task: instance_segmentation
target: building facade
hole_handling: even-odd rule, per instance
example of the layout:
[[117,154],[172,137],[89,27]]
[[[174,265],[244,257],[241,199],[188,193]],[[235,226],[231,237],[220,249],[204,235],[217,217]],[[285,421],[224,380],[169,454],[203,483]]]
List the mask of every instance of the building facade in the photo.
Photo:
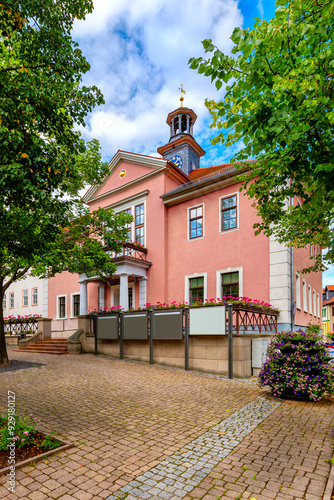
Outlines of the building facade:
[[48,281],[48,315],[54,319],[54,330],[69,333],[75,329],[77,315],[96,309],[120,305],[125,311],[130,307],[142,307],[147,303],[182,301],[190,303],[197,299],[220,298],[224,296],[245,296],[271,303],[280,310],[279,329],[305,327],[309,322],[319,324],[321,307],[321,273],[300,274],[298,271],[310,265],[310,260],[320,249],[291,249],[262,234],[255,236],[253,226],[257,219],[256,211],[235,177],[241,172],[239,164],[229,164],[200,168],[200,159],[205,153],[192,135],[197,115],[189,108],[180,107],[168,115],[167,122],[170,128],[170,141],[157,150],[163,157],[157,158],[119,150],[109,163],[109,173],[100,185],[90,188],[83,198],[92,211],[100,207],[131,214],[134,220],[128,227],[128,243],[120,254],[111,256],[117,267],[116,273],[103,281],[97,277],[90,278],[63,273]]
[[16,282],[9,286],[4,295],[3,302],[3,313],[4,317],[13,316],[19,316],[38,315],[46,317],[48,316],[48,279],[41,279],[31,276],[27,273],[26,277]]
[[328,285],[323,289],[323,293],[322,298],[323,296],[322,309],[322,324],[323,334],[327,335],[334,332],[334,285]]

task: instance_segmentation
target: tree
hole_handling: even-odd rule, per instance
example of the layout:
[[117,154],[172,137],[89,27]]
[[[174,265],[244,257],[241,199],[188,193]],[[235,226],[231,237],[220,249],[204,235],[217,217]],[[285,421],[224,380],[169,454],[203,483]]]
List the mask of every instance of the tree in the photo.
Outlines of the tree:
[[[334,212],[334,143],[333,139],[334,125],[334,50],[333,46],[334,22],[334,3],[330,0],[278,0],[274,18],[268,22],[257,19],[252,30],[235,28],[231,37],[233,43],[232,56],[223,54],[209,39],[202,42],[206,52],[214,53],[209,59],[193,58],[189,61],[190,67],[211,78],[218,90],[226,83],[226,93],[221,101],[205,100],[213,120],[212,127],[217,127],[219,132],[212,142],[230,146],[238,142],[242,147],[233,159],[243,161],[245,172],[242,178],[249,197],[253,198],[262,222],[255,224],[256,234],[262,231],[267,235],[274,234],[279,241],[291,246],[303,247],[308,243],[328,247],[327,258],[329,262],[334,263],[334,236],[332,224]],[[321,254],[310,264],[308,271],[322,269]]]
[[112,211],[98,210],[90,214],[78,196],[78,191],[88,183],[98,183],[108,173],[108,165],[102,162],[98,142],[85,143],[75,126],[85,125],[84,119],[94,106],[103,103],[103,97],[98,88],[81,86],[82,75],[90,68],[78,46],[71,38],[71,30],[75,19],[83,19],[93,8],[93,0],[0,0],[0,222],[0,364],[8,364],[8,359],[4,335],[2,302],[4,293],[11,283],[23,278],[28,270],[37,276],[48,277],[65,270],[89,274],[110,275],[116,270],[103,246],[117,251],[126,237],[124,224],[130,221],[129,216],[115,215]]

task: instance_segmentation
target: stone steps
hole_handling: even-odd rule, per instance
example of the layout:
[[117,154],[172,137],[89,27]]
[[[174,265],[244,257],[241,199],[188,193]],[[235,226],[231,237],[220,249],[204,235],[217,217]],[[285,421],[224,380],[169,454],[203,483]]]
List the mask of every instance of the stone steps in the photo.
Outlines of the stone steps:
[[25,352],[38,353],[47,354],[60,355],[68,353],[67,346],[67,339],[49,339],[42,341],[38,341],[37,343],[28,345],[27,347],[21,347],[18,349],[14,349],[14,351]]

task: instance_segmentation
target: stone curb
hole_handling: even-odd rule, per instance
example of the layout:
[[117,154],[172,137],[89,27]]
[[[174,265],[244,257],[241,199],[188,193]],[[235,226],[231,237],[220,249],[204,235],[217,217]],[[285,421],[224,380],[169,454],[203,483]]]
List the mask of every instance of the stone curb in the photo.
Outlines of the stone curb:
[[[25,465],[27,465],[34,461],[40,460],[51,455],[68,449],[74,446],[72,443],[68,443],[64,441],[57,437],[56,439],[61,443],[63,443],[63,445],[57,448],[55,448],[46,452],[32,457],[23,461],[16,463],[15,464],[15,469],[16,469]],[[4,475],[6,472],[10,471],[10,466],[7,467],[2,469],[0,469],[0,476]]]
[[327,483],[327,485],[324,493],[323,500],[331,500],[334,487],[334,466],[332,463],[331,469]]

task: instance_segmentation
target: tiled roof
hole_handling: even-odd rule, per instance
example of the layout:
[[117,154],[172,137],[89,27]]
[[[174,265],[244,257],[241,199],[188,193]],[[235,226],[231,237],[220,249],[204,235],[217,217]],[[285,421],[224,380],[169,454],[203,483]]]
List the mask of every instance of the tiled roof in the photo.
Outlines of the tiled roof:
[[210,167],[197,168],[190,173],[189,176],[191,180],[199,179],[199,178],[212,174],[223,172],[229,170],[233,168],[232,164],[224,164],[226,165],[221,165]]
[[334,285],[327,285],[327,289],[330,291],[334,291]]
[[[199,168],[195,169],[191,172],[190,171],[189,177],[192,181],[201,178],[205,177],[207,178],[214,175],[235,169],[239,166],[238,165],[242,164],[244,162],[233,162],[235,163],[231,163],[223,164],[215,166]],[[255,160],[251,160],[249,161],[253,161]]]
[[325,306],[326,305],[334,304],[334,297],[333,297],[328,300],[323,301],[323,305]]

